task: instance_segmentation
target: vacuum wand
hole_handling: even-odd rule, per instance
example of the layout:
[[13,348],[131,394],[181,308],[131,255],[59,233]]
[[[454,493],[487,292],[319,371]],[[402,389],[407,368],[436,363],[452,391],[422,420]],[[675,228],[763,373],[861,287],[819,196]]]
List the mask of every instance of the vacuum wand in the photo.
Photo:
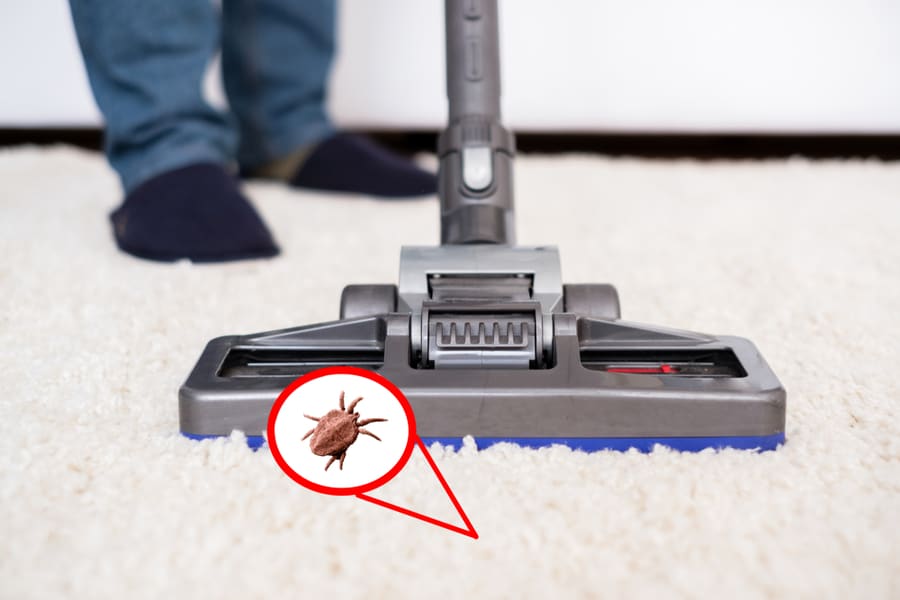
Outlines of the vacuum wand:
[[485,243],[511,245],[515,243],[512,179],[512,161],[515,151],[514,136],[501,125],[497,0],[445,0],[447,91],[449,103],[449,123],[439,139],[438,152],[440,160],[439,189],[441,208],[441,245]]

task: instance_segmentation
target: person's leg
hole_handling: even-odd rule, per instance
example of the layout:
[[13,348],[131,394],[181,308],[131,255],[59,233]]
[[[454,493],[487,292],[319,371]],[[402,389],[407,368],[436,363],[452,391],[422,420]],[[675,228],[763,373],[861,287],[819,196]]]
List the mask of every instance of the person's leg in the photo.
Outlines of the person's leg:
[[334,129],[326,114],[325,103],[327,80],[335,48],[335,0],[222,0],[223,31],[222,60],[224,85],[230,106],[239,124],[240,136],[237,157],[243,169],[254,169],[286,156],[303,147],[309,147],[331,136]]
[[105,145],[109,163],[119,173],[127,198],[112,216],[115,236],[120,248],[135,255],[162,260],[178,259],[217,260],[271,255],[278,251],[263,223],[238,190],[236,181],[228,172],[235,152],[236,136],[226,117],[209,106],[202,96],[202,78],[219,40],[219,17],[210,0],[114,0],[70,0],[71,11],[94,96],[106,120]]
[[315,189],[366,193],[387,196],[407,196],[435,193],[436,177],[368,140],[349,134],[336,132],[327,115],[325,106],[327,81],[335,47],[335,0],[223,0],[223,74],[226,93],[240,128],[238,158],[243,171],[253,175],[283,179],[296,186]]
[[94,96],[106,121],[105,144],[109,162],[121,177],[126,193],[152,177],[177,167],[200,162],[227,164],[233,159],[237,136],[222,114],[212,108],[203,98],[201,83],[206,69],[219,41],[219,20],[211,0],[161,0],[150,2],[143,0],[70,0],[72,15]]

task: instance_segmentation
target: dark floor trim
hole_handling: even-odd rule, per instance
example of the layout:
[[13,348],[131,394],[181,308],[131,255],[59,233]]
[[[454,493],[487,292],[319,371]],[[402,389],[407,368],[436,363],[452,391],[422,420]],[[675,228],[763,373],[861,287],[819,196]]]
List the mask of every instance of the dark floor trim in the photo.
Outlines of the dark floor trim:
[[[900,135],[712,135],[662,134],[550,134],[520,133],[516,135],[517,149],[524,153],[557,153],[572,152],[595,153],[617,156],[633,156],[655,158],[692,158],[707,159],[730,158],[778,158],[798,155],[813,158],[837,158],[868,157],[890,160],[900,160]],[[436,135],[432,133],[377,133],[377,138],[395,148],[409,152],[434,150]]]
[[[798,155],[814,158],[833,158],[868,157],[890,160],[900,160],[900,134],[896,135],[761,135],[728,134],[716,135],[660,134],[567,134],[519,133],[516,138],[519,151],[527,153],[557,153],[572,152],[595,153],[617,156],[633,156],[657,158],[774,158]],[[30,144],[45,145],[61,143],[97,150],[102,148],[102,131],[98,129],[0,129],[0,146]],[[415,132],[407,133],[378,131],[368,133],[377,139],[403,153],[430,152],[435,149],[437,136],[436,132]]]

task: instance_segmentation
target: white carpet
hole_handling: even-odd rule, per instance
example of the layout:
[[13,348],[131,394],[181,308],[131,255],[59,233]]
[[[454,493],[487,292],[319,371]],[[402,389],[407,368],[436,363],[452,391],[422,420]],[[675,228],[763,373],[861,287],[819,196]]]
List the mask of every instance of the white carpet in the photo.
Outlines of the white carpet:
[[[435,458],[482,537],[477,542],[352,498],[324,498],[297,486],[278,470],[267,451],[252,453],[237,439],[195,443],[178,435],[176,392],[208,338],[333,319],[343,283],[394,282],[400,245],[437,243],[437,208],[435,202],[396,203],[294,192],[276,185],[252,184],[248,189],[285,251],[277,260],[219,266],[166,265],[140,261],[116,252],[105,215],[119,200],[118,184],[100,156],[69,148],[0,150],[0,461],[0,596],[7,598],[103,598],[406,597],[702,597],[899,598],[900,587],[900,164],[874,161],[669,162],[588,157],[521,157],[517,164],[519,242],[559,244],[565,281],[615,282],[628,320],[751,337],[788,389],[788,443],[776,452],[582,454],[559,448],[532,451],[504,445],[487,451],[435,452]],[[400,497],[436,506],[434,482],[423,475],[397,482]]]

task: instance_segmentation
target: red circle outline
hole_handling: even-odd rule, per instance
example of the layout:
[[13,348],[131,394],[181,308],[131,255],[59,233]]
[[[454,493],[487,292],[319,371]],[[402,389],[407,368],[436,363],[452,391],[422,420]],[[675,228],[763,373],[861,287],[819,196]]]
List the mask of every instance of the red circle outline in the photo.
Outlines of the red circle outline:
[[[374,372],[356,367],[344,366],[335,366],[318,369],[306,374],[293,381],[280,393],[269,414],[267,426],[268,445],[275,461],[285,474],[298,484],[314,491],[325,494],[339,496],[356,495],[368,492],[385,484],[398,474],[410,459],[417,438],[414,414],[410,404],[398,387],[384,377]],[[289,466],[278,449],[274,428],[277,416],[284,403],[296,389],[308,382],[322,377],[336,374],[356,375],[367,378],[381,385],[390,391],[404,409],[409,426],[409,434],[406,446],[399,462],[384,475],[372,482],[349,488],[336,488],[315,483],[301,476]]]

